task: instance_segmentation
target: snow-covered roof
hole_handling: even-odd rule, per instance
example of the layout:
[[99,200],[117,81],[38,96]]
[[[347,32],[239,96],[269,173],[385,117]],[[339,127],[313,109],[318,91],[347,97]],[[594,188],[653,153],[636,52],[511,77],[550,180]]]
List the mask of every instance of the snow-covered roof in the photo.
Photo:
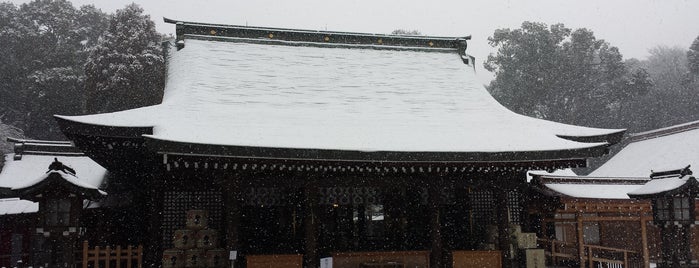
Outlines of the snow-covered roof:
[[607,176],[611,177],[620,176],[627,176],[642,177],[647,176],[654,170],[666,170],[688,165],[696,167],[699,166],[699,121],[637,134],[631,137],[631,142],[605,163],[594,171],[590,173],[590,176]]
[[539,187],[549,193],[554,195],[578,198],[605,199],[630,199],[627,193],[636,190],[650,180],[647,178],[632,178],[628,177],[622,178],[606,178],[594,177],[572,176],[558,176],[543,175],[539,176],[535,176],[535,187]]
[[627,193],[630,195],[633,196],[647,196],[659,194],[672,191],[680,188],[684,186],[692,180],[697,184],[697,179],[689,175],[686,175],[681,177],[672,177],[657,179],[649,180],[645,185]]
[[29,213],[33,213],[37,212],[39,207],[38,203],[26,200],[22,200],[18,198],[4,198],[0,200],[0,215],[20,214]]
[[558,169],[554,170],[551,172],[544,170],[531,170],[527,172],[527,180],[529,183],[534,176],[541,175],[548,176],[546,175],[563,176],[577,176],[577,175],[572,169],[568,168],[564,169]]
[[77,187],[90,190],[95,190],[102,195],[106,195],[106,192],[99,190],[98,186],[93,185],[89,183],[84,180],[80,179],[73,174],[64,171],[58,170],[50,170],[42,176],[32,180],[28,180],[21,184],[11,188],[11,190],[20,190],[27,189],[39,184],[52,176],[56,175],[68,183]]
[[35,184],[47,176],[47,168],[54,160],[54,158],[58,158],[63,164],[72,168],[76,171],[78,177],[66,174],[67,180],[74,184],[83,188],[96,189],[103,184],[107,170],[86,156],[65,156],[37,155],[24,155],[21,160],[14,160],[14,154],[7,154],[5,157],[5,165],[0,174],[0,187],[15,189],[25,188]]
[[574,126],[528,117],[511,112],[497,102],[477,79],[474,68],[465,63],[457,48],[451,49],[373,49],[380,45],[364,46],[349,43],[343,46],[325,46],[311,42],[275,41],[271,36],[284,35],[278,32],[258,37],[218,37],[214,39],[196,35],[186,35],[184,48],[171,52],[163,104],[113,113],[79,116],[58,116],[59,121],[88,125],[118,127],[152,127],[152,134],[146,135],[148,139],[186,143],[250,147],[373,152],[481,152],[485,153],[582,150],[608,146],[611,136],[620,136],[623,131]]
[[[106,169],[85,156],[80,156],[76,154],[62,155],[64,153],[56,153],[60,155],[48,155],[51,153],[49,146],[44,146],[45,150],[41,150],[41,155],[32,154],[37,152],[31,152],[23,151],[24,155],[20,158],[12,154],[5,155],[5,164],[0,174],[0,188],[19,189],[28,187],[37,183],[50,174],[46,172],[48,166],[57,158],[66,165],[74,169],[79,177],[79,179],[69,174],[65,176],[70,183],[83,188],[92,189],[96,189],[104,183],[107,173]],[[0,215],[28,213],[33,213],[38,211],[38,203],[17,198],[2,198],[0,201]],[[46,143],[35,141],[30,141],[30,143],[38,145]],[[59,144],[61,148],[64,145]]]

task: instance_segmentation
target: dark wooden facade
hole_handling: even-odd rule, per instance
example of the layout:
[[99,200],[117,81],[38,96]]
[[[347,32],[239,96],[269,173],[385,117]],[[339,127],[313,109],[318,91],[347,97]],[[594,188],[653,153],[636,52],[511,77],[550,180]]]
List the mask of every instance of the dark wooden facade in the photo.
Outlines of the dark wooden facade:
[[[146,242],[146,262],[159,263],[162,250],[172,247],[172,232],[182,227],[186,209],[204,209],[210,211],[210,227],[221,231],[226,249],[239,251],[238,265],[244,265],[246,255],[275,254],[302,254],[305,267],[318,267],[320,258],[343,252],[392,251],[415,251],[426,250],[430,252],[430,267],[451,267],[451,252],[457,250],[500,249],[503,267],[518,267],[522,259],[508,250],[512,244],[509,231],[512,225],[521,225],[529,231],[535,231],[525,210],[527,188],[526,173],[527,169],[546,169],[585,165],[583,159],[549,161],[485,162],[378,162],[307,161],[288,159],[255,159],[208,155],[155,152],[149,150],[145,141],[135,138],[87,136],[70,134],[70,138],[89,155],[139,191],[130,193],[139,212],[136,232],[144,234],[137,242]],[[488,226],[495,226],[500,230],[494,244],[488,241]]]

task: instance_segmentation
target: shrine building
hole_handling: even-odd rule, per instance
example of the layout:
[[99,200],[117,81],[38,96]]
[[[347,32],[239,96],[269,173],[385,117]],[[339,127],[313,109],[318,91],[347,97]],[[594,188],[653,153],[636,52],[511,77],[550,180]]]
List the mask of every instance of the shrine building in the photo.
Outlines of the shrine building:
[[110,172],[110,182],[121,186],[116,190],[106,189],[110,199],[128,198],[137,227],[118,231],[127,240],[145,244],[145,262],[159,266],[165,249],[174,248],[173,234],[183,226],[187,209],[208,210],[208,226],[219,231],[222,247],[234,253],[237,267],[255,267],[256,263],[296,256],[293,267],[320,267],[323,258],[332,257],[333,267],[368,267],[393,264],[414,267],[460,267],[486,257],[490,264],[517,268],[526,257],[511,236],[516,231],[537,232],[525,212],[526,171],[585,167],[588,159],[606,154],[609,146],[618,142],[625,130],[600,129],[569,125],[518,115],[499,104],[476,78],[475,59],[466,53],[469,37],[404,36],[223,25],[165,20],[176,27],[176,39],[169,54],[165,93],[161,104],[113,113],[56,117],[64,134],[89,157]]

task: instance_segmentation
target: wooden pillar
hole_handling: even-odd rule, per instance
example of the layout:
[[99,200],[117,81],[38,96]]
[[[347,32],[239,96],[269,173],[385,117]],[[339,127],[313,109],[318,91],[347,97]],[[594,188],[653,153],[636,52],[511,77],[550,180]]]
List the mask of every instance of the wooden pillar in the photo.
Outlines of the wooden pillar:
[[405,221],[405,213],[406,209],[404,197],[405,187],[386,187],[384,193],[384,212],[386,216],[384,220],[386,224],[387,239],[392,248],[399,250],[404,250],[407,246],[405,232],[406,227],[404,223]]
[[[156,267],[161,266],[162,256],[163,250],[162,246],[163,242],[162,225],[162,216],[164,197],[164,192],[161,187],[163,184],[163,178],[156,175],[148,175],[143,180],[148,182],[147,184],[149,195],[143,199],[148,199],[148,203],[144,205],[145,212],[148,216],[148,223],[147,230],[148,238],[145,242],[144,257],[144,266],[151,267]],[[161,174],[160,172],[156,172],[154,167],[150,174]]]
[[[226,249],[230,251],[237,251],[239,256],[241,256],[242,247],[240,238],[241,222],[242,206],[241,199],[242,201],[241,186],[242,180],[239,173],[235,173],[225,178],[227,179],[223,182],[224,198],[224,221],[225,235]],[[242,258],[239,257],[234,261],[235,267],[241,267],[242,263]]]
[[644,267],[646,268],[650,268],[649,252],[648,245],[647,222],[646,218],[642,215],[644,213],[640,213],[641,234],[642,242],[642,250],[644,263]]
[[440,192],[437,185],[431,184],[428,191],[428,198],[429,222],[431,243],[430,266],[434,268],[439,268],[443,267],[442,259],[443,257],[442,251],[443,251],[442,243],[440,218],[439,203]]
[[498,232],[498,247],[502,254],[502,268],[508,268],[513,267],[513,260],[511,252],[510,224],[508,202],[508,187],[496,187],[494,191],[496,202],[496,213]]
[[577,235],[578,251],[578,255],[580,264],[580,268],[585,268],[585,261],[584,254],[585,256],[584,245],[584,232],[583,219],[581,214],[577,213],[575,217],[576,217],[576,223],[577,221],[576,227]]
[[366,204],[353,204],[357,212],[357,216],[356,229],[355,239],[357,239],[356,244],[361,248],[366,248],[370,242],[366,239],[367,229],[367,225]]
[[671,225],[662,226],[664,225],[659,225],[661,241],[660,255],[661,262],[658,263],[658,267],[665,268],[669,267],[668,264],[672,262],[672,255],[669,249],[675,241],[667,238],[672,235],[670,229]]
[[305,212],[304,216],[305,238],[305,252],[303,260],[305,268],[316,268],[320,267],[320,262],[318,254],[318,224],[319,226],[318,217],[318,187],[309,183],[304,190],[304,196]]

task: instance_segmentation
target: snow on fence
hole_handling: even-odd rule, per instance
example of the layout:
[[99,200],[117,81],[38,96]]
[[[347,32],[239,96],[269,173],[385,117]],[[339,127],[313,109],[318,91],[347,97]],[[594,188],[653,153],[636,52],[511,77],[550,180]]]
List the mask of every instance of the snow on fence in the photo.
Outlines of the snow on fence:
[[142,268],[143,252],[143,247],[141,244],[136,248],[130,245],[124,249],[120,246],[113,248],[108,246],[101,250],[99,246],[97,246],[93,249],[89,249],[88,241],[83,242],[82,268],[108,268],[112,267],[117,268]]

